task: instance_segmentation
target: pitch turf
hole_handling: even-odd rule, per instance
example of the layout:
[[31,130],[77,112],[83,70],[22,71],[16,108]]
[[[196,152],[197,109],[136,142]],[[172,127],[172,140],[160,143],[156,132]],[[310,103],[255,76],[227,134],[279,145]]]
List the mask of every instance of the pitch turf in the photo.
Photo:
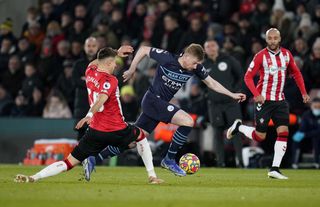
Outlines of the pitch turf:
[[202,168],[197,174],[181,178],[173,175],[169,172],[159,168],[156,169],[159,176],[167,182],[161,185],[148,185],[144,168],[132,167],[98,167],[92,178],[91,182],[79,181],[82,170],[79,166],[69,172],[34,183],[14,183],[13,178],[15,174],[21,173],[30,175],[38,171],[41,167],[28,167],[12,165],[0,165],[0,207],[34,207],[38,206],[45,207],[90,207],[103,206],[107,207],[122,206],[132,207],[137,206],[142,207],[146,206],[150,207],[163,206],[173,207],[204,206],[216,207],[233,206],[252,206],[256,207],[263,206],[273,207],[320,206],[320,170],[283,170],[284,175],[289,176],[290,180],[281,180],[267,179],[265,170]]

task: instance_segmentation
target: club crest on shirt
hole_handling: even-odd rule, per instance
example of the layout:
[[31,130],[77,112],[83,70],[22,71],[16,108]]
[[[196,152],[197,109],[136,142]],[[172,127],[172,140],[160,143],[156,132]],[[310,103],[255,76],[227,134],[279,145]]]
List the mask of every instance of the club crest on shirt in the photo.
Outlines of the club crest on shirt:
[[278,67],[273,65],[270,65],[269,68],[270,74],[274,74],[278,72]]
[[174,106],[170,105],[167,107],[167,109],[170,113],[171,112],[174,110]]

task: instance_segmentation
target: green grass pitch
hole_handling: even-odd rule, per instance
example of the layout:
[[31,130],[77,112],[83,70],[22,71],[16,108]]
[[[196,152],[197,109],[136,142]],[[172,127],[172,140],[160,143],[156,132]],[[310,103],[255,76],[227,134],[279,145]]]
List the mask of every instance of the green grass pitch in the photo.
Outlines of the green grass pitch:
[[320,170],[283,170],[284,175],[289,176],[289,180],[281,180],[267,179],[267,169],[252,170],[248,169],[229,169],[201,168],[197,174],[184,177],[177,177],[164,169],[156,168],[158,176],[164,179],[166,183],[159,185],[148,185],[145,169],[141,167],[98,167],[90,182],[79,181],[82,168],[78,167],[66,173],[42,180],[36,183],[14,183],[13,178],[15,174],[21,173],[30,175],[38,171],[42,167],[29,167],[13,165],[0,165],[0,207],[7,207],[71,207],[95,207],[102,206],[106,207],[123,206],[131,207],[135,206],[144,207],[151,207],[162,206],[171,207],[208,206],[212,207],[239,206],[252,206],[257,207],[264,206],[273,207],[320,206]]

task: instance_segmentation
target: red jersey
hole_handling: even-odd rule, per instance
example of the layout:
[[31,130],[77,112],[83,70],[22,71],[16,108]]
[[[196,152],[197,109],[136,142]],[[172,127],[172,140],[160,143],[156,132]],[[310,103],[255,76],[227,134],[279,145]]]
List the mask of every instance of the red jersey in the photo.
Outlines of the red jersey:
[[99,111],[94,114],[91,121],[90,126],[92,128],[99,131],[108,132],[116,131],[124,129],[128,125],[124,121],[124,119],[119,98],[120,96],[119,94],[118,81],[116,77],[107,73],[97,71],[97,65],[89,65],[87,68],[85,76],[86,76],[86,82],[88,93],[90,107],[94,104],[97,99],[99,94],[106,94],[108,97],[107,101],[104,104],[99,110]]
[[[273,52],[266,48],[256,54],[251,62],[247,71],[244,78],[246,84],[250,90],[254,97],[261,95],[267,100],[276,101],[280,101],[285,99],[283,91],[287,74],[292,75],[302,95],[307,94],[305,87],[303,78],[299,69],[296,64],[292,55],[290,51],[284,48],[280,48],[280,50],[276,53]],[[257,72],[261,74],[258,82],[257,87],[255,87],[253,79]]]

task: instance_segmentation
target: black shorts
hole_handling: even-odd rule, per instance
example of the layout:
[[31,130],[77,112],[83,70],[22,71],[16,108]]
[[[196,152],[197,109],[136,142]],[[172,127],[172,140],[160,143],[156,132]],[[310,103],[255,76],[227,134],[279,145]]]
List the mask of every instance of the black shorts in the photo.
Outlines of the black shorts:
[[104,132],[93,129],[89,127],[86,132],[84,136],[80,139],[79,143],[74,149],[71,153],[73,157],[82,162],[85,159],[90,156],[95,156],[99,153],[109,145],[120,148],[120,151],[123,151],[129,148],[128,145],[137,139],[141,131],[137,127],[132,125],[128,125],[125,129],[112,132]]
[[280,126],[289,126],[289,108],[288,103],[284,100],[282,101],[265,101],[264,105],[256,104],[255,107],[255,116],[256,130],[263,133],[267,132],[268,124],[271,118],[276,128]]

